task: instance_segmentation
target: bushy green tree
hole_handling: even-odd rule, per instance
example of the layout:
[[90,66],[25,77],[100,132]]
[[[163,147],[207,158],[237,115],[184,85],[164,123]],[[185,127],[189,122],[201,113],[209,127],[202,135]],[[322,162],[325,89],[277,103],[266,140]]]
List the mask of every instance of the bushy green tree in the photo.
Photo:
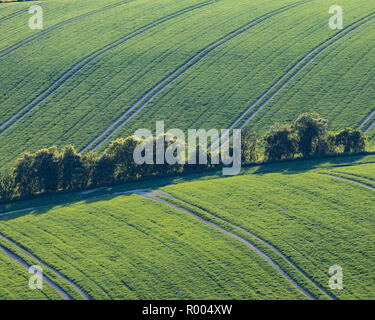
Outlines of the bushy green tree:
[[56,147],[55,146],[48,148],[44,148],[37,151],[34,155],[33,166],[32,164],[34,178],[36,183],[37,192],[54,192],[58,190],[59,182],[59,155]]
[[28,196],[36,192],[37,189],[36,184],[36,179],[34,171],[34,154],[26,152],[21,155],[17,160],[14,168],[13,173],[15,184],[21,197]]
[[5,173],[0,172],[0,201],[7,201],[11,199],[15,194],[15,188],[14,177],[12,173],[10,172],[3,172]]
[[316,149],[320,141],[321,144],[323,138],[326,134],[328,129],[327,120],[323,119],[316,113],[302,113],[297,119],[294,123],[292,127],[298,135],[298,149],[301,154],[305,157],[309,157],[315,155],[318,150]]
[[293,158],[298,150],[298,138],[292,128],[288,125],[279,125],[277,124],[271,128],[264,138],[265,150],[265,158],[272,160],[279,160],[285,158]]
[[61,183],[62,189],[67,190],[71,190],[76,188],[80,188],[84,186],[87,180],[85,176],[86,173],[85,166],[82,155],[78,153],[72,145],[67,145],[63,150],[60,157],[60,167]]
[[259,158],[259,151],[258,140],[257,135],[255,131],[251,131],[247,128],[245,128],[241,130],[241,161],[244,163],[248,163],[257,161]]
[[134,150],[138,143],[131,137],[125,138],[127,139],[120,138],[113,141],[111,143],[104,153],[105,157],[109,159],[113,162],[114,167],[113,178],[118,181],[123,181],[128,180],[133,177],[135,178],[137,166],[133,158],[133,154]]
[[355,153],[362,152],[366,150],[367,143],[367,139],[364,133],[361,131],[357,129],[353,129],[348,127],[340,131],[336,134],[336,145],[340,148],[344,148],[344,152],[346,153],[350,153],[355,152]]

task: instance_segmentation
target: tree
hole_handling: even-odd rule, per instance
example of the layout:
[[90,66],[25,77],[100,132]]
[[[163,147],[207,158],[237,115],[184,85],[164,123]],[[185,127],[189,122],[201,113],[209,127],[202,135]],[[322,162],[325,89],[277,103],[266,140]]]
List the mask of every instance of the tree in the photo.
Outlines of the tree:
[[2,173],[0,171],[0,201],[6,201],[11,199],[15,194],[15,188],[14,177],[12,173],[8,172]]
[[344,152],[347,153],[355,152],[356,153],[366,151],[367,139],[364,133],[357,129],[353,129],[348,127],[336,133],[336,145],[340,148],[344,148]]
[[34,160],[32,165],[34,181],[38,192],[54,192],[58,190],[59,184],[59,155],[56,147],[54,146],[49,148],[44,148],[37,151],[34,155]]
[[108,155],[104,155],[96,161],[95,166],[93,171],[92,182],[93,185],[102,185],[112,183],[114,180],[115,165],[112,159],[107,156]]
[[298,150],[298,138],[292,128],[288,125],[279,125],[277,124],[271,128],[271,129],[266,135],[264,139],[265,143],[265,155],[267,159],[273,160],[277,160],[285,158],[293,158]]
[[113,176],[115,180],[124,181],[132,178],[136,178],[137,166],[133,158],[134,150],[138,143],[133,137],[128,137],[125,139],[121,138],[114,140],[104,152],[104,155],[113,162],[114,166],[114,171]]
[[248,163],[257,161],[259,157],[258,142],[257,136],[255,131],[251,131],[247,128],[241,130],[241,161],[245,163]]
[[35,177],[33,165],[34,165],[34,154],[28,153],[27,152],[22,154],[20,158],[17,159],[13,172],[15,184],[19,192],[21,197],[30,195],[34,193],[36,189]]
[[67,145],[63,150],[60,159],[60,167],[61,185],[64,190],[71,190],[76,188],[80,188],[85,186],[87,179],[85,176],[86,172],[85,164],[81,154],[78,153],[72,145]]
[[326,135],[328,129],[327,120],[323,119],[316,113],[305,113],[300,115],[294,123],[292,127],[296,132],[298,136],[298,149],[304,157],[309,157],[315,154],[317,145],[320,139]]
[[83,180],[82,182],[82,186],[85,187],[91,184],[93,184],[93,180],[95,171],[96,165],[99,159],[98,158],[97,154],[94,152],[89,152],[83,155],[82,154],[82,159],[84,166],[84,173],[82,176]]

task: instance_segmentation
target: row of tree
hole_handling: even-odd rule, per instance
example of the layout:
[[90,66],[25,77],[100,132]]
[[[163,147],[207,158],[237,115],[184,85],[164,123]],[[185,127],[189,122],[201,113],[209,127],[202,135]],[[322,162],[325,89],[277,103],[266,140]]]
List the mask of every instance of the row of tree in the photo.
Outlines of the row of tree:
[[323,156],[328,154],[349,153],[359,153],[366,150],[367,142],[366,136],[359,130],[350,128],[346,128],[337,132],[328,131],[328,124],[327,120],[323,119],[316,113],[303,113],[291,124],[286,124],[282,125],[278,124],[274,125],[264,138],[264,154],[266,159],[277,160],[288,158],[294,158],[297,154],[306,158]]
[[[44,148],[34,153],[23,153],[11,171],[4,173],[0,173],[0,201],[7,201],[13,198],[24,198],[32,195],[46,193],[53,193],[60,191],[84,189],[90,187],[138,180],[154,176],[164,176],[173,174],[190,172],[216,166],[211,164],[211,153],[207,154],[208,164],[199,164],[199,145],[194,154],[196,158],[195,164],[157,164],[154,158],[152,164],[138,164],[134,163],[133,152],[140,142],[131,137],[125,139],[121,138],[113,141],[101,156],[94,153],[79,154],[72,145],[67,145],[60,153],[56,147]],[[241,157],[242,163],[251,163],[260,160],[276,160],[294,158],[295,156],[314,157],[345,152],[350,153],[356,153],[365,151],[367,142],[365,135],[360,131],[349,128],[336,132],[329,132],[327,122],[316,113],[310,114],[306,113],[301,115],[292,124],[274,125],[262,139],[258,139],[256,133],[246,129],[242,130]],[[154,138],[153,145],[154,151],[156,138]],[[168,143],[164,146],[168,148]]]

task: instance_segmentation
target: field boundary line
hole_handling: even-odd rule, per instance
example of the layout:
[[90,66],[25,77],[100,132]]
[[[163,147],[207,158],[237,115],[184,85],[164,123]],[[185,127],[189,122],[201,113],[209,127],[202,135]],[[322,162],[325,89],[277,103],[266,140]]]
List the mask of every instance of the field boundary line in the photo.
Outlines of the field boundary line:
[[[275,96],[286,86],[299,75],[302,71],[319,57],[323,53],[336,43],[362,26],[374,20],[375,18],[375,12],[374,12],[354,22],[335,34],[325,40],[315,47],[299,60],[283,75],[275,82],[254,102],[237,118],[225,132],[227,133],[231,130],[239,123],[240,123],[249,112],[260,104],[260,106],[249,116],[245,120],[239,127],[241,129],[248,124],[250,120],[256,116],[268,103],[272,101]],[[215,140],[210,147],[215,151],[219,150],[218,140]],[[228,142],[232,138],[231,134],[224,143]],[[262,104],[261,102],[266,98],[266,99]],[[276,91],[272,92],[276,87]],[[281,83],[280,87],[277,86]]]
[[209,0],[198,4],[187,7],[160,18],[141,27],[106,45],[83,58],[66,71],[53,83],[29,103],[20,109],[7,120],[0,125],[0,135],[4,134],[31,112],[60,88],[72,77],[86,66],[108,51],[149,30],[160,25],[161,24],[181,15],[219,1],[221,0]]
[[127,1],[122,1],[108,5],[98,9],[93,10],[77,16],[68,19],[60,22],[45,29],[13,44],[6,48],[0,50],[0,58],[1,58],[15,51],[19,48],[26,44],[27,44],[36,39],[38,39],[49,33],[73,22],[92,15],[98,13],[99,13],[131,2],[135,0],[125,0]]
[[[73,287],[83,296],[85,300],[91,300],[88,296],[81,288],[66,277],[43,261],[39,258],[12,240],[0,233],[0,238],[1,238],[19,249],[25,254],[36,261],[40,264],[47,268],[52,272],[69,284]],[[69,294],[68,297],[70,297]]]
[[140,193],[139,195],[149,199],[154,200],[167,205],[182,212],[186,213],[203,223],[208,225],[240,241],[264,259],[269,263],[285,278],[299,290],[303,294],[307,297],[312,300],[316,300],[317,299],[313,296],[303,288],[293,279],[275,262],[266,254],[260,250],[254,245],[248,241],[241,237],[233,233],[228,231],[213,223],[203,219],[190,211],[183,208],[177,206],[163,199],[161,199],[151,194],[147,193],[142,194]]
[[[252,20],[244,25],[232,31],[203,48],[177,68],[171,73],[149,90],[129,108],[114,121],[103,131],[83,148],[82,148],[80,152],[85,152],[90,148],[94,151],[96,150],[135,116],[156,97],[178,79],[216,49],[222,46],[231,40],[239,36],[250,29],[258,25],[267,19],[303,4],[310,2],[312,0],[302,0],[286,6],[276,9],[264,14],[261,16]],[[128,118],[127,116],[134,110],[135,110]]]
[[[20,257],[1,245],[0,246],[0,250],[9,258],[13,260],[19,264],[26,269],[29,270],[30,266],[21,258]],[[72,300],[72,298],[59,286],[47,277],[48,276],[43,275],[43,281],[47,282],[47,283],[55,289],[65,300]]]
[[163,191],[158,190],[156,193],[157,195],[159,192],[160,195],[171,198],[196,208],[204,212],[208,215],[215,218],[223,221],[228,224],[235,229],[239,230],[260,241],[261,242],[284,260],[317,289],[323,294],[334,301],[335,298],[324,290],[320,285],[315,282],[304,272],[296,265],[281,252],[275,247],[270,243],[262,238],[251,232],[216,215],[198,206],[192,204],[181,199],[171,195]]

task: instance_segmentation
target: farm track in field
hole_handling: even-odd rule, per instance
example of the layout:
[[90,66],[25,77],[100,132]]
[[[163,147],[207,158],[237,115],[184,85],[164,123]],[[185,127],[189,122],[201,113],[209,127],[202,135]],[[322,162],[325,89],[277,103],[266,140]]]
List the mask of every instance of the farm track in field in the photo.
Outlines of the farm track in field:
[[[315,173],[317,174],[324,175],[341,180],[351,182],[359,185],[368,189],[375,190],[375,187],[356,180],[345,177],[339,176],[329,173]],[[345,173],[345,175],[351,176],[367,180],[371,181],[370,180],[370,179],[354,175]]]
[[[366,116],[366,117],[360,124],[357,128],[358,129],[362,129],[367,122],[375,115],[375,110],[373,110],[370,114]],[[371,123],[370,127],[372,125]]]
[[309,282],[323,294],[332,299],[336,299],[328,293],[323,289],[316,283],[311,279],[297,266],[277,249],[272,245],[258,236],[243,228],[239,226],[233,224],[226,220],[224,220],[216,215],[205,210],[195,205],[193,205],[185,201],[175,197],[167,193],[158,191],[157,193],[160,193],[160,195],[179,201],[188,205],[196,208],[204,212],[208,215],[213,217],[224,221],[234,228],[247,234],[251,237],[257,239],[279,256],[298,272],[299,274]]
[[374,126],[375,128],[375,119],[364,132],[365,134],[369,132]]
[[[19,249],[25,254],[36,261],[41,265],[47,268],[55,274],[73,287],[83,296],[85,300],[90,300],[90,299],[85,292],[70,280],[53,268],[48,265],[30,252],[26,250],[22,247],[20,246],[12,240],[1,234],[0,233],[0,238],[1,238]],[[52,283],[51,285],[57,289],[62,296],[63,294],[66,299],[71,300],[71,297],[64,291],[59,287],[56,284]],[[15,261],[19,262],[23,260],[20,258]],[[17,256],[10,252],[9,253],[15,256]],[[10,251],[4,248],[6,251]]]
[[[231,32],[210,44],[201,50],[192,57],[186,61],[174,71],[148,91],[129,108],[94,139],[80,151],[84,152],[90,149],[94,151],[96,150],[136,115],[163,91],[179,78],[192,68],[216,49],[222,46],[231,40],[239,36],[245,32],[261,23],[269,18],[310,1],[311,0],[304,0],[276,9],[257,18],[237,29]],[[130,115],[133,110],[134,112]]]
[[151,194],[146,193],[141,194],[141,196],[163,203],[171,207],[180,211],[188,214],[201,222],[210,226],[240,241],[259,255],[268,262],[284,277],[292,284],[302,293],[311,300],[315,300],[315,297],[308,292],[304,289],[284,271],[279,267],[277,263],[272,260],[269,256],[260,250],[255,246],[243,238],[233,233],[228,231],[213,223],[205,220],[201,218],[195,214],[183,208],[181,208],[163,199],[161,199]]
[[[26,269],[29,270],[30,266],[22,259],[17,255],[0,245],[0,250],[3,251],[6,256],[19,264]],[[47,277],[43,274],[43,281],[47,282],[50,286],[51,286],[66,300],[72,300],[72,298],[61,288]]]
[[102,55],[112,49],[115,48],[129,40],[161,24],[181,15],[219,1],[220,0],[210,0],[205,2],[182,9],[154,21],[139,28],[132,32],[93,52],[79,61],[64,73],[52,84],[29,103],[23,107],[7,120],[0,125],[0,135],[5,133],[43,102],[64,85],[64,83],[89,64]]
[[[240,123],[239,129],[241,129],[248,124],[250,120],[254,118],[269,102],[271,102],[276,95],[293,80],[295,79],[297,75],[313,62],[323,53],[336,43],[362,26],[374,20],[375,18],[375,13],[372,13],[351,24],[326,40],[314,48],[295,64],[281,77],[270,87],[252,104],[233,122],[226,132],[226,134]],[[210,147],[216,152],[219,148],[217,139]],[[249,112],[257,106],[259,106],[251,115],[247,117],[245,121],[241,123],[241,122]],[[226,142],[232,138],[231,134]],[[270,94],[275,88],[277,90]],[[266,100],[262,102],[265,98]]]
[[8,20],[21,14],[28,11],[26,10],[28,9],[24,9],[17,11],[10,14],[4,17],[0,18],[0,23],[4,21]]
[[97,9],[69,19],[65,20],[47,28],[20,41],[0,51],[0,58],[5,56],[15,51],[19,48],[35,40],[39,39],[53,31],[61,28],[73,22],[103,11],[108,10],[128,3],[134,0],[125,0],[127,1],[122,1],[112,4],[102,7],[104,8]]

